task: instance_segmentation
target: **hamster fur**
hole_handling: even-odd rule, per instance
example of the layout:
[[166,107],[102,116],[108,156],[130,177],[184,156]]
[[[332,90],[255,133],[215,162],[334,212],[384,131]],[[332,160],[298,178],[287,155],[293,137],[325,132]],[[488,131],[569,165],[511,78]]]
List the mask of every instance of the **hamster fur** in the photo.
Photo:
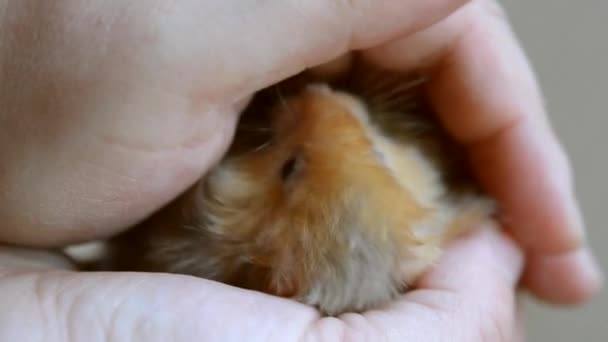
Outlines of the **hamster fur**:
[[293,299],[314,306],[326,315],[365,310],[382,306],[413,285],[419,276],[437,261],[445,244],[456,235],[489,219],[494,211],[493,203],[477,190],[466,166],[466,158],[440,129],[424,96],[424,80],[416,75],[400,75],[354,68],[347,75],[327,83],[301,76],[260,92],[243,114],[227,156],[187,192],[135,228],[109,242],[109,253],[103,269],[178,273],[197,276]]

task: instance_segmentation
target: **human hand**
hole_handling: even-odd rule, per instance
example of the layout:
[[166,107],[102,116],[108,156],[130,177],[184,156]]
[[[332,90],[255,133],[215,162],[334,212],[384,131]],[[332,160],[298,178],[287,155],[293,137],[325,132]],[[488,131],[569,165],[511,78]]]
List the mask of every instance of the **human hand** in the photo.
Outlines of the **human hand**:
[[462,4],[465,0],[445,0],[424,4],[415,0],[388,0],[378,3],[318,0],[310,1],[273,1],[246,3],[239,1],[185,1],[123,2],[62,0],[51,2],[21,0],[3,2],[0,59],[3,76],[0,91],[0,152],[2,168],[0,174],[0,217],[3,223],[0,240],[9,243],[39,246],[55,246],[109,236],[132,225],[171,200],[193,183],[222,155],[232,136],[239,110],[254,92],[309,67],[329,60],[351,49],[367,47],[431,24]]
[[[574,214],[562,216],[563,208],[576,212],[563,155],[543,119],[510,119],[515,118],[544,117],[532,75],[505,25],[487,9],[489,1],[476,1],[431,28],[412,34],[448,14],[464,1],[383,1],[387,5],[332,1],[270,2],[246,6],[237,1],[128,3],[63,1],[45,2],[31,1],[4,2],[2,28],[2,65],[0,147],[0,216],[3,220],[0,239],[8,243],[49,247],[111,235],[150,214],[192,183],[221,156],[231,137],[239,108],[254,91],[352,49],[378,47],[365,52],[379,63],[404,68],[418,66],[423,59],[436,73],[431,91],[444,122],[457,138],[469,145],[480,176],[502,202],[512,222],[511,229],[520,242],[536,253],[574,251],[559,257],[532,257],[528,264],[530,287],[543,297],[558,301],[583,301],[599,284],[581,257],[583,242],[571,231]],[[95,303],[98,293],[88,302],[76,288],[104,282],[117,293],[133,294],[139,283],[158,278],[155,298],[166,303],[175,298],[175,284],[214,298],[235,298],[256,303],[260,296],[203,281],[153,275],[116,275],[23,273],[23,278],[15,279],[16,267],[7,271],[1,286],[4,300],[24,299],[20,313],[49,311],[45,314],[67,321],[69,313],[34,297],[20,297],[23,288],[36,285],[49,301],[60,296],[67,303]],[[545,176],[547,169],[559,175],[545,182],[534,182],[534,196],[517,172]],[[161,316],[180,314],[176,312],[149,310],[146,323],[162,320]],[[98,308],[102,312],[121,306],[112,294]],[[518,122],[494,138],[487,138],[506,122]],[[546,283],[554,275],[578,281]],[[131,326],[112,328],[110,333],[128,332]],[[265,324],[250,317],[240,324]],[[537,197],[554,199],[551,203],[535,202]],[[506,46],[486,37],[502,37]],[[537,240],[522,239],[524,230]],[[5,256],[20,256],[10,249]],[[77,318],[72,324],[87,324]],[[496,166],[488,168],[487,158]],[[487,75],[495,75],[490,85]],[[497,180],[512,179],[502,185]],[[54,281],[42,281],[49,275]]]
[[446,19],[427,29],[369,50],[366,54],[369,59],[389,68],[404,69],[427,67],[433,76],[429,91],[443,124],[456,140],[467,147],[475,171],[485,187],[499,201],[503,213],[502,222],[506,229],[526,250],[527,264],[522,283],[534,294],[544,300],[561,304],[578,304],[587,300],[601,288],[602,276],[585,241],[585,229],[574,193],[569,162],[550,126],[537,83],[527,60],[511,30],[504,12],[494,0],[480,0],[472,2]]
[[[485,230],[457,242],[451,247],[435,270],[422,279],[417,290],[409,292],[385,308],[360,314],[346,314],[339,317],[320,317],[317,311],[305,305],[285,299],[232,287],[203,279],[179,275],[132,273],[79,273],[60,271],[42,272],[21,261],[19,265],[22,271],[0,271],[0,301],[3,307],[13,309],[0,311],[0,338],[4,341],[195,341],[350,341],[354,340],[377,341],[518,341],[522,332],[516,308],[515,290],[523,262],[522,254],[511,240],[493,230]],[[0,256],[15,255],[15,250],[0,249]]]

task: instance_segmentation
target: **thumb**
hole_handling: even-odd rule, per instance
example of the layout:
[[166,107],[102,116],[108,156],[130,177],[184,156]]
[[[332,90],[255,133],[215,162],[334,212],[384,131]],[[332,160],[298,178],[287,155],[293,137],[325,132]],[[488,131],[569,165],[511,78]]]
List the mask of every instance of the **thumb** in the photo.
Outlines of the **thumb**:
[[283,299],[243,290],[192,277],[163,274],[125,273],[79,273],[59,271],[41,273],[15,272],[0,274],[0,302],[2,307],[12,309],[0,311],[0,341],[216,341],[284,341],[299,340],[306,328],[318,318],[316,311],[303,305]]

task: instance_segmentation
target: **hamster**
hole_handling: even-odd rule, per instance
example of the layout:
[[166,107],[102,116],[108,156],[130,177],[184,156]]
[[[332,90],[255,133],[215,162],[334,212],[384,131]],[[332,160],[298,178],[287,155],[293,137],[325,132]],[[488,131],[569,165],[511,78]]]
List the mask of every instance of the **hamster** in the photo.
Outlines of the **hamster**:
[[415,284],[416,280],[439,259],[444,245],[457,235],[490,219],[495,209],[492,201],[479,191],[470,175],[464,153],[442,132],[424,95],[424,78],[415,74],[401,74],[368,68],[359,62],[338,77],[319,77],[307,72],[260,92],[243,113],[232,144],[223,160],[179,198],[136,227],[108,242],[108,257],[103,268],[109,270],[167,272],[192,275],[292,299],[317,307],[325,315],[336,315],[381,307]]

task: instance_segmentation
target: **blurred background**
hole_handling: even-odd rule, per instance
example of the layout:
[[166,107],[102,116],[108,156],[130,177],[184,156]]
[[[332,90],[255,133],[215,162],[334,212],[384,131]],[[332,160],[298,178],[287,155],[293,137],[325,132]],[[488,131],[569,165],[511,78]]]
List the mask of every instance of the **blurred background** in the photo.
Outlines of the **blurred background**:
[[[553,124],[571,158],[575,174],[577,189],[589,232],[589,239],[604,270],[608,272],[608,151],[608,2],[601,0],[533,0],[503,0],[502,3],[539,76]],[[587,306],[571,309],[549,307],[538,303],[531,299],[525,303],[530,342],[577,341],[583,342],[608,341],[608,291],[604,291],[600,296]]]

